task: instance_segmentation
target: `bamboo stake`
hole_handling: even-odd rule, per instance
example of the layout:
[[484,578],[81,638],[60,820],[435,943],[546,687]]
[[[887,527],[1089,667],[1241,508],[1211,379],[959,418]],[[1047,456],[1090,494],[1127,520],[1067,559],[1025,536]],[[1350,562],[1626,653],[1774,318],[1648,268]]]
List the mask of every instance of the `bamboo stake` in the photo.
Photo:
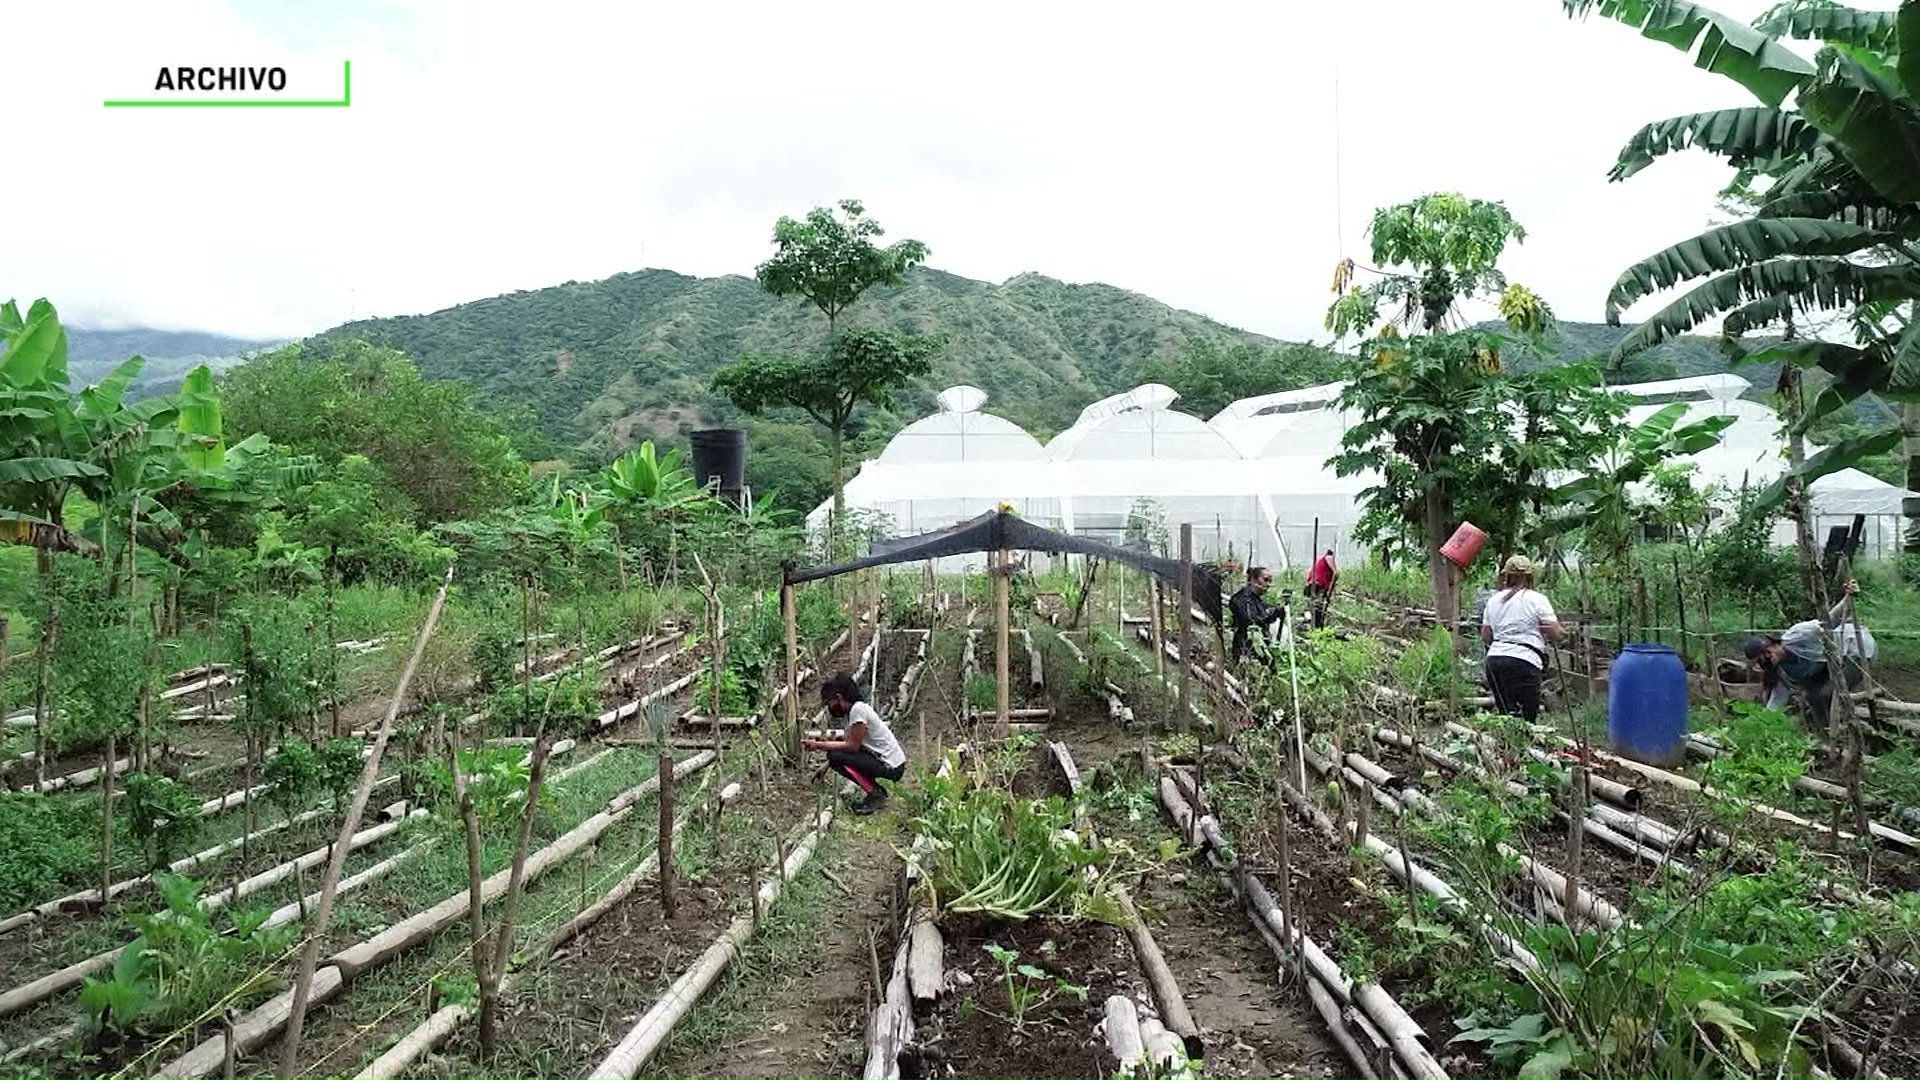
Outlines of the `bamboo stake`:
[[797,768],[801,760],[801,728],[797,701],[798,665],[796,601],[793,583],[784,581],[781,588],[781,600],[785,629],[786,651],[786,691],[784,703],[789,763]]
[[1580,882],[1586,805],[1587,770],[1584,764],[1575,764],[1572,769],[1572,781],[1569,794],[1569,824],[1567,842],[1566,888],[1561,898],[1562,906],[1572,921],[1579,909]]
[[342,875],[348,840],[357,829],[378,774],[380,762],[406,694],[417,671],[429,639],[441,615],[455,570],[449,565],[386,712],[368,758],[327,869],[319,905],[299,965],[278,1071],[281,1080],[290,1080],[295,1075],[300,1040],[323,937],[331,919],[336,892]]
[[1180,678],[1178,696],[1178,712],[1177,731],[1187,731],[1191,722],[1191,681],[1192,677],[1191,644],[1191,612],[1193,604],[1193,536],[1191,522],[1183,522],[1180,531],[1180,552],[1181,568],[1179,624]]
[[1164,660],[1165,646],[1163,630],[1162,594],[1159,580],[1149,577],[1150,624],[1151,642],[1155,665],[1154,674],[1160,678],[1164,678]]
[[671,781],[673,764],[671,751],[664,748],[659,753],[658,775],[662,777],[659,799],[659,830],[657,847],[659,852],[659,890],[662,911],[669,922],[677,917],[677,903],[673,857],[674,786]]
[[59,581],[53,570],[53,556],[42,550],[39,556],[41,578],[49,590],[47,618],[42,622],[36,669],[35,722],[35,757],[36,787],[44,787],[49,750],[48,730],[51,710],[49,668],[52,653],[56,643],[60,614]]
[[998,735],[1003,740],[1008,736],[1010,717],[1010,586],[1012,567],[1009,550],[1001,549],[994,554],[993,581],[996,624],[996,694]]

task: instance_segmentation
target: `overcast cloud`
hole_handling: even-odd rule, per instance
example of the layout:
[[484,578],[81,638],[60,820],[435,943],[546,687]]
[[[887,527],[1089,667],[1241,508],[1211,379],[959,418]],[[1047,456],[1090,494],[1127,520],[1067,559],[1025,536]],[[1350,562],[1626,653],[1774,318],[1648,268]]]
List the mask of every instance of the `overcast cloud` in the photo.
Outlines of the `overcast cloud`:
[[[860,197],[893,234],[927,240],[937,268],[997,282],[1024,270],[1129,288],[1230,323],[1287,338],[1319,337],[1334,262],[1344,253],[1362,257],[1371,208],[1440,188],[1505,200],[1531,234],[1505,265],[1568,319],[1599,319],[1608,285],[1624,265],[1704,226],[1727,170],[1701,155],[1676,155],[1621,185],[1605,180],[1616,150],[1641,123],[1673,114],[1749,103],[1743,91],[1617,23],[1565,19],[1557,0],[1342,0],[1338,3],[1095,4],[1091,3],[844,4],[475,2],[68,2],[11,4],[0,92],[9,126],[0,297],[51,297],[69,321],[293,337],[358,317],[426,312],[481,297],[654,266],[697,275],[748,273],[768,252],[773,219],[846,196]],[[141,96],[163,64],[284,64],[300,94],[336,96],[342,59],[355,65],[351,109],[103,109],[105,96]],[[1751,19],[1765,0],[1728,0],[1720,10]]]

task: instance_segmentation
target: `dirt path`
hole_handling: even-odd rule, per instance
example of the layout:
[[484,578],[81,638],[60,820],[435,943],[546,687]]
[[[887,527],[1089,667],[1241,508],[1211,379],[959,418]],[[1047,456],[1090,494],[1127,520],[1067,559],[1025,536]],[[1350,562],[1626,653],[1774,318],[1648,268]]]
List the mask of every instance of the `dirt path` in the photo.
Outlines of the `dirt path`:
[[890,962],[893,947],[888,935],[889,901],[900,863],[889,842],[898,824],[892,813],[873,818],[840,816],[820,863],[833,877],[807,870],[769,933],[757,937],[720,992],[707,1000],[651,1069],[658,1076],[744,1078],[799,1078],[858,1075],[864,1062],[864,1027],[871,1008],[872,956],[867,935],[870,929],[880,934],[879,947],[884,962]]
[[1155,875],[1142,882],[1136,901],[1151,924],[1156,940],[1176,974],[1206,1044],[1205,1075],[1212,1077],[1330,1077],[1350,1074],[1350,1066],[1326,1038],[1323,1022],[1294,989],[1280,986],[1274,957],[1254,935],[1229,892],[1209,873]]

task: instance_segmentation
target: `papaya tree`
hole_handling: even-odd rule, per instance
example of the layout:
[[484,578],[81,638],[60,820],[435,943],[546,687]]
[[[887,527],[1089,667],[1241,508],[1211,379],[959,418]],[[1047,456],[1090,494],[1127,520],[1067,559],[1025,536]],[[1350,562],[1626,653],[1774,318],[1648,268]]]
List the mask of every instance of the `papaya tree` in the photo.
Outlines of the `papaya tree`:
[[[1459,577],[1440,549],[1458,522],[1461,499],[1497,480],[1511,485],[1513,505],[1501,508],[1501,518],[1517,516],[1533,478],[1565,464],[1558,452],[1542,456],[1546,443],[1523,444],[1514,429],[1512,408],[1521,386],[1502,372],[1501,352],[1516,340],[1479,329],[1447,329],[1464,323],[1457,304],[1479,296],[1495,296],[1511,329],[1534,337],[1551,328],[1552,314],[1545,304],[1522,286],[1510,285],[1496,264],[1508,243],[1524,239],[1525,231],[1502,204],[1439,192],[1375,211],[1369,233],[1375,280],[1357,284],[1358,264],[1345,259],[1336,271],[1336,298],[1327,315],[1327,327],[1339,336],[1364,335],[1349,384],[1338,403],[1359,417],[1343,436],[1343,450],[1328,461],[1341,476],[1373,471],[1382,481],[1364,492],[1368,539],[1383,539],[1394,527],[1419,538],[1428,558],[1434,609],[1444,625],[1458,620]],[[1539,425],[1541,433],[1578,431],[1577,417],[1600,396],[1570,385],[1564,408],[1571,425]]]

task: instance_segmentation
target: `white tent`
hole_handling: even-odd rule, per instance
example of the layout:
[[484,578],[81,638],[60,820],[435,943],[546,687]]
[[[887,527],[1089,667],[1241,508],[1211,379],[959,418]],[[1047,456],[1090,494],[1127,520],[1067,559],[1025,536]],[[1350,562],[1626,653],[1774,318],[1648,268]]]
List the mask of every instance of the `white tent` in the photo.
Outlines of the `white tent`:
[[1828,528],[1836,526],[1851,526],[1854,515],[1864,515],[1866,519],[1860,555],[1865,558],[1891,558],[1899,553],[1903,520],[1903,500],[1914,493],[1850,467],[1819,478],[1810,485],[1813,511],[1812,522],[1815,544],[1824,543]]

